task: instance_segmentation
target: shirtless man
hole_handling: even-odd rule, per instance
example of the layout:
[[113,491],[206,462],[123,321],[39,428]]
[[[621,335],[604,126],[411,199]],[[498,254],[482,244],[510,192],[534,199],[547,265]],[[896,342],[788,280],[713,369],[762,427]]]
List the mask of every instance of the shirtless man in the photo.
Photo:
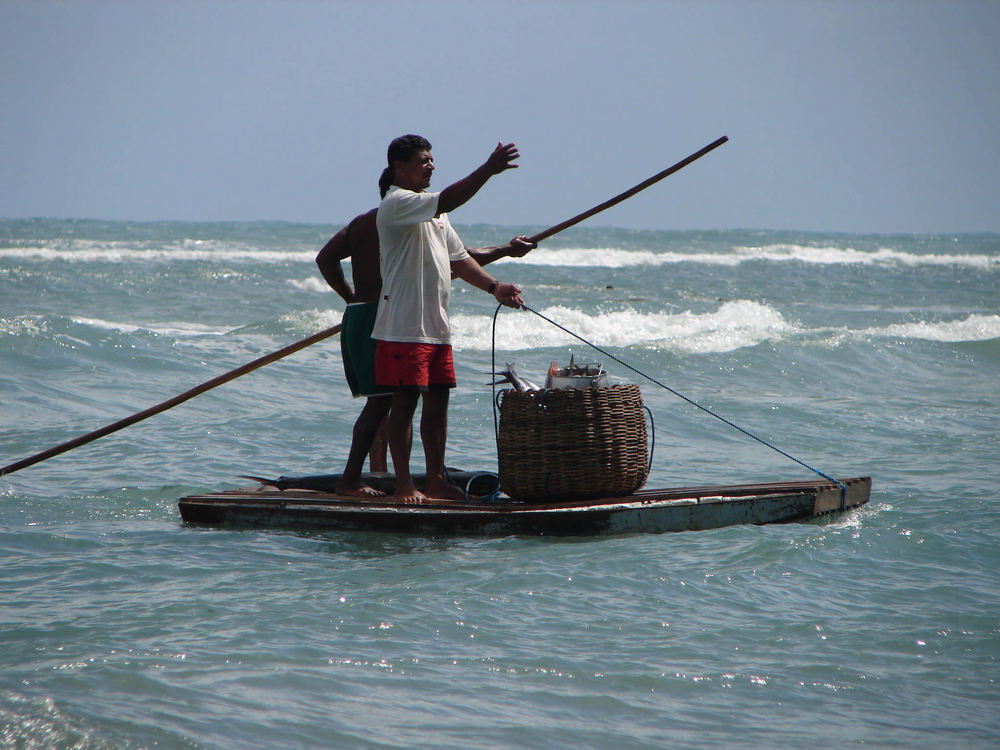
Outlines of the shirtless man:
[[[430,143],[420,136],[405,135],[391,141],[387,154],[388,165],[379,184],[388,188],[375,216],[380,245],[383,286],[372,336],[376,339],[376,381],[380,388],[392,389],[391,407],[387,423],[388,441],[396,478],[394,496],[405,502],[423,502],[429,498],[462,499],[465,495],[445,478],[444,467],[449,392],[456,385],[447,312],[452,273],[491,295],[503,305],[521,307],[520,287],[494,279],[469,255],[446,215],[469,200],[492,176],[517,166],[518,152],[514,144],[499,144],[479,168],[439,193],[427,193],[434,167]],[[423,493],[416,488],[409,468],[413,417],[418,402],[422,400],[420,431],[426,462],[426,483]]]
[[[377,208],[356,217],[330,239],[315,258],[324,280],[349,304],[343,318],[341,336],[342,357],[348,382],[355,397],[366,396],[367,400],[353,428],[352,442],[346,466],[336,489],[337,494],[359,497],[381,496],[385,493],[361,482],[361,475],[366,454],[370,454],[370,470],[375,473],[387,471],[386,455],[385,418],[391,406],[391,389],[377,389],[374,377],[375,341],[370,337],[382,284],[378,236],[375,222]],[[484,248],[465,248],[470,256],[482,266],[504,257],[522,257],[536,246],[523,235],[513,238],[508,244]],[[350,257],[353,289],[345,277],[341,262]],[[386,184],[381,190],[383,197],[388,188]]]

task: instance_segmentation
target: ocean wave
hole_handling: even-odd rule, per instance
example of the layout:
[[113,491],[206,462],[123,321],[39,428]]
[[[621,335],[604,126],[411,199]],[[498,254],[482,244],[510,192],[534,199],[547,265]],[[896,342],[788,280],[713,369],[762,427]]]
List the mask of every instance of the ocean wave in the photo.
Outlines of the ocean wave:
[[[820,327],[808,328],[789,322],[774,307],[747,300],[724,302],[717,310],[701,313],[687,312],[671,314],[628,311],[594,314],[564,307],[551,307],[539,312],[599,347],[642,347],[685,354],[723,353],[757,345],[766,341],[779,342],[790,340],[839,344],[846,338],[858,341],[881,339],[918,340],[954,343],[1000,340],[1000,315],[971,314],[962,319],[947,321],[918,321],[857,329]],[[564,346],[579,341],[537,316],[508,314],[497,318],[497,348],[516,350]],[[455,349],[481,350],[490,348],[492,317],[456,315],[451,318]]]
[[[67,319],[73,324],[96,330],[111,331],[124,334],[145,333],[180,338],[214,336],[223,336],[236,330],[231,328],[220,328],[193,322],[173,322],[155,323],[121,322],[77,316]],[[54,329],[59,337],[72,339],[75,343],[87,345],[86,341],[71,337],[60,330],[66,327],[58,324],[58,319],[49,319],[36,315],[20,315],[7,318],[0,318],[0,335],[6,335],[30,338],[40,338],[52,335]]]
[[309,310],[282,314],[279,319],[280,325],[290,328],[298,334],[309,335],[333,326],[339,324],[343,316],[340,310],[315,310]]
[[42,336],[48,332],[48,325],[46,320],[42,316],[32,315],[19,315],[17,316],[0,318],[0,335],[19,336],[24,336],[29,338]]
[[112,241],[73,240],[46,245],[0,248],[0,259],[27,261],[48,261],[124,263],[173,262],[233,262],[274,264],[297,263],[314,263],[317,251],[286,251],[261,249],[224,242],[205,240],[189,240],[167,244]]
[[[593,314],[561,306],[542,309],[541,314],[598,346],[607,347],[639,346],[688,353],[726,352],[758,344],[766,340],[784,338],[801,330],[786,321],[775,308],[746,299],[723,303],[717,310],[703,313],[645,313],[627,311]],[[576,342],[575,338],[544,320],[529,313],[502,315],[497,320],[496,346],[509,351],[561,346]],[[455,349],[488,349],[491,344],[492,317],[456,315],[451,318]]]
[[[601,267],[618,268],[638,266],[658,266],[685,263],[715,266],[735,266],[750,262],[795,262],[819,265],[862,265],[892,267],[947,266],[964,267],[979,270],[1000,270],[1000,255],[976,254],[924,254],[905,252],[887,248],[869,251],[835,247],[817,247],[789,244],[775,244],[756,247],[735,247],[725,252],[658,252],[650,250],[624,250],[612,248],[594,248],[536,249],[516,262],[530,265],[571,267]],[[511,262],[511,258],[497,262]]]
[[317,293],[332,293],[333,291],[329,285],[320,276],[313,276],[302,279],[289,279],[288,284],[301,291]]
[[868,338],[895,338],[907,340],[921,340],[941,342],[970,342],[1000,339],[1000,315],[971,314],[964,319],[951,321],[903,323],[865,329],[857,332],[857,335]]
[[765,260],[778,262],[789,261],[823,265],[837,264],[842,265],[919,266],[959,266],[987,270],[1000,270],[1000,255],[917,253],[901,251],[890,248],[882,248],[872,251],[864,251],[851,248],[805,246],[793,244],[774,244],[756,247],[739,247],[734,249],[736,253],[750,260]]
[[211,327],[192,322],[136,323],[113,322],[95,318],[73,317],[71,322],[98,329],[127,333],[148,333],[178,338],[210,336],[222,336],[230,333],[234,329]]
[[[1000,315],[971,314],[957,320],[914,321],[853,329],[845,327],[806,327],[787,321],[775,307],[749,300],[736,300],[723,303],[717,309],[705,312],[649,313],[627,310],[604,313],[592,313],[559,305],[539,310],[541,314],[597,346],[617,348],[639,347],[685,354],[723,353],[767,342],[795,341],[839,345],[846,340],[869,341],[885,339],[953,343],[1000,340]],[[513,351],[566,346],[580,340],[532,313],[510,311],[497,317],[496,343],[498,348]],[[240,333],[245,327],[221,327],[186,321],[148,322],[125,322],[74,316],[70,322],[93,329],[129,334],[143,333],[186,340]],[[455,314],[451,318],[455,350],[487,350],[491,347],[493,317],[485,315]],[[307,335],[339,323],[342,316],[340,309],[313,309],[284,314],[264,329]],[[23,315],[0,319],[0,336],[46,337],[51,334],[50,321],[38,316]]]
[[[913,253],[886,247],[872,250],[830,246],[819,247],[795,244],[771,244],[759,246],[738,246],[719,252],[689,251],[627,250],[609,247],[591,248],[539,248],[520,259],[500,259],[499,263],[513,262],[538,266],[620,268],[640,266],[661,266],[685,263],[712,266],[737,266],[748,262],[799,263],[818,265],[855,265],[889,267],[949,266],[991,271],[1000,270],[1000,254],[942,253]],[[18,261],[50,261],[124,263],[171,262],[223,262],[268,264],[315,263],[316,250],[274,250],[211,240],[187,240],[167,244],[112,241],[72,240],[27,247],[0,247],[0,258]]]
[[[0,717],[3,723],[4,747],[84,747],[102,750],[118,747],[137,747],[133,742],[107,738],[113,735],[107,730],[88,726],[86,722],[66,713],[57,706],[56,701],[49,697],[32,696],[5,689],[0,694]],[[84,661],[81,666],[90,663]]]

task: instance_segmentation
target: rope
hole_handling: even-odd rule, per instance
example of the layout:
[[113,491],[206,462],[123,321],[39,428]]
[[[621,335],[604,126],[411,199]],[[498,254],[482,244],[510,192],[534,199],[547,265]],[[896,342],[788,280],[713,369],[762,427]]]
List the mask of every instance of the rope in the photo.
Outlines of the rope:
[[[449,467],[444,466],[444,477],[450,483],[458,487],[464,492],[466,504],[473,504],[473,497],[478,502],[494,503],[498,500],[501,493],[498,474],[491,472],[481,472],[473,474],[468,480],[463,488],[451,474]],[[493,484],[493,489],[486,495],[473,495],[471,490],[474,482],[483,477],[489,477],[494,480]]]
[[643,408],[648,416],[650,423],[650,441],[651,439],[649,460],[647,466],[647,477],[651,472],[656,441],[655,432],[655,425],[652,410],[643,403]]
[[[739,432],[822,477],[838,485],[841,489],[841,508],[845,505],[847,488],[842,482],[797,458],[747,430],[631,365],[602,348],[528,306],[523,304],[524,309],[534,314],[635,373],[664,389],[733,428]],[[494,315],[493,331],[494,367],[495,372],[495,353],[496,319],[501,306],[498,307]],[[495,429],[498,433],[495,397],[494,400],[494,413]]]
[[495,356],[496,348],[496,324],[499,313],[503,306],[499,303],[493,315],[491,349],[491,372],[494,376],[491,378],[495,440],[497,447],[497,454],[499,462],[499,438],[497,394],[496,389],[496,360]]

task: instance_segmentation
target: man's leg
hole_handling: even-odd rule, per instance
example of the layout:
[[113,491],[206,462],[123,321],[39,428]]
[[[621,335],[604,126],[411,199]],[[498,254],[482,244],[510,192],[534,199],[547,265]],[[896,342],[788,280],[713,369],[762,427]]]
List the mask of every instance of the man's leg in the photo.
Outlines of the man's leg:
[[365,457],[371,449],[391,404],[392,400],[389,395],[368,397],[365,405],[354,426],[352,442],[347,463],[335,490],[338,494],[361,497],[372,497],[381,496],[385,493],[362,483],[360,478]]
[[372,457],[372,471],[386,471],[384,432],[381,427],[391,404],[391,396],[388,391],[377,388],[375,380],[375,344],[371,336],[377,309],[377,303],[348,304],[342,320],[341,348],[345,374],[353,395],[367,395],[367,401],[354,426],[348,460],[337,488],[338,493],[353,496],[380,496],[384,493],[362,484],[360,480],[365,456],[370,452]]
[[423,396],[423,405],[420,432],[425,454],[427,479],[424,492],[428,497],[444,499],[465,500],[465,494],[445,479],[444,472],[445,453],[447,434],[447,422],[450,387],[432,384]]
[[387,434],[390,453],[396,478],[394,496],[400,499],[418,501],[426,499],[425,495],[417,490],[410,473],[409,463],[412,444],[412,421],[420,395],[418,391],[396,390],[391,399],[391,407],[387,423]]
[[[369,455],[370,471],[373,473],[384,473],[388,471],[387,462],[387,455],[388,443],[386,422],[386,418],[388,411],[387,407],[386,413],[380,424],[370,448]],[[388,406],[391,402],[391,397],[385,397]]]

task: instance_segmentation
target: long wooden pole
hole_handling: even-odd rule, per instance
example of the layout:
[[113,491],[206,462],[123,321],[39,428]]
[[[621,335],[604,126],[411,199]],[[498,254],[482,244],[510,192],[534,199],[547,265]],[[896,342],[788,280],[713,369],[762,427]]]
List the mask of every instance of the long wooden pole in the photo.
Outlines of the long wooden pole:
[[532,242],[539,242],[621,202],[688,165],[728,141],[728,136],[723,136],[682,160],[647,179],[630,189],[578,215],[528,238]]
[[205,382],[177,396],[111,424],[4,467],[0,471],[1,477],[40,462],[88,443],[167,410],[200,394],[289,355],[340,332],[342,326],[338,324],[255,360]]

